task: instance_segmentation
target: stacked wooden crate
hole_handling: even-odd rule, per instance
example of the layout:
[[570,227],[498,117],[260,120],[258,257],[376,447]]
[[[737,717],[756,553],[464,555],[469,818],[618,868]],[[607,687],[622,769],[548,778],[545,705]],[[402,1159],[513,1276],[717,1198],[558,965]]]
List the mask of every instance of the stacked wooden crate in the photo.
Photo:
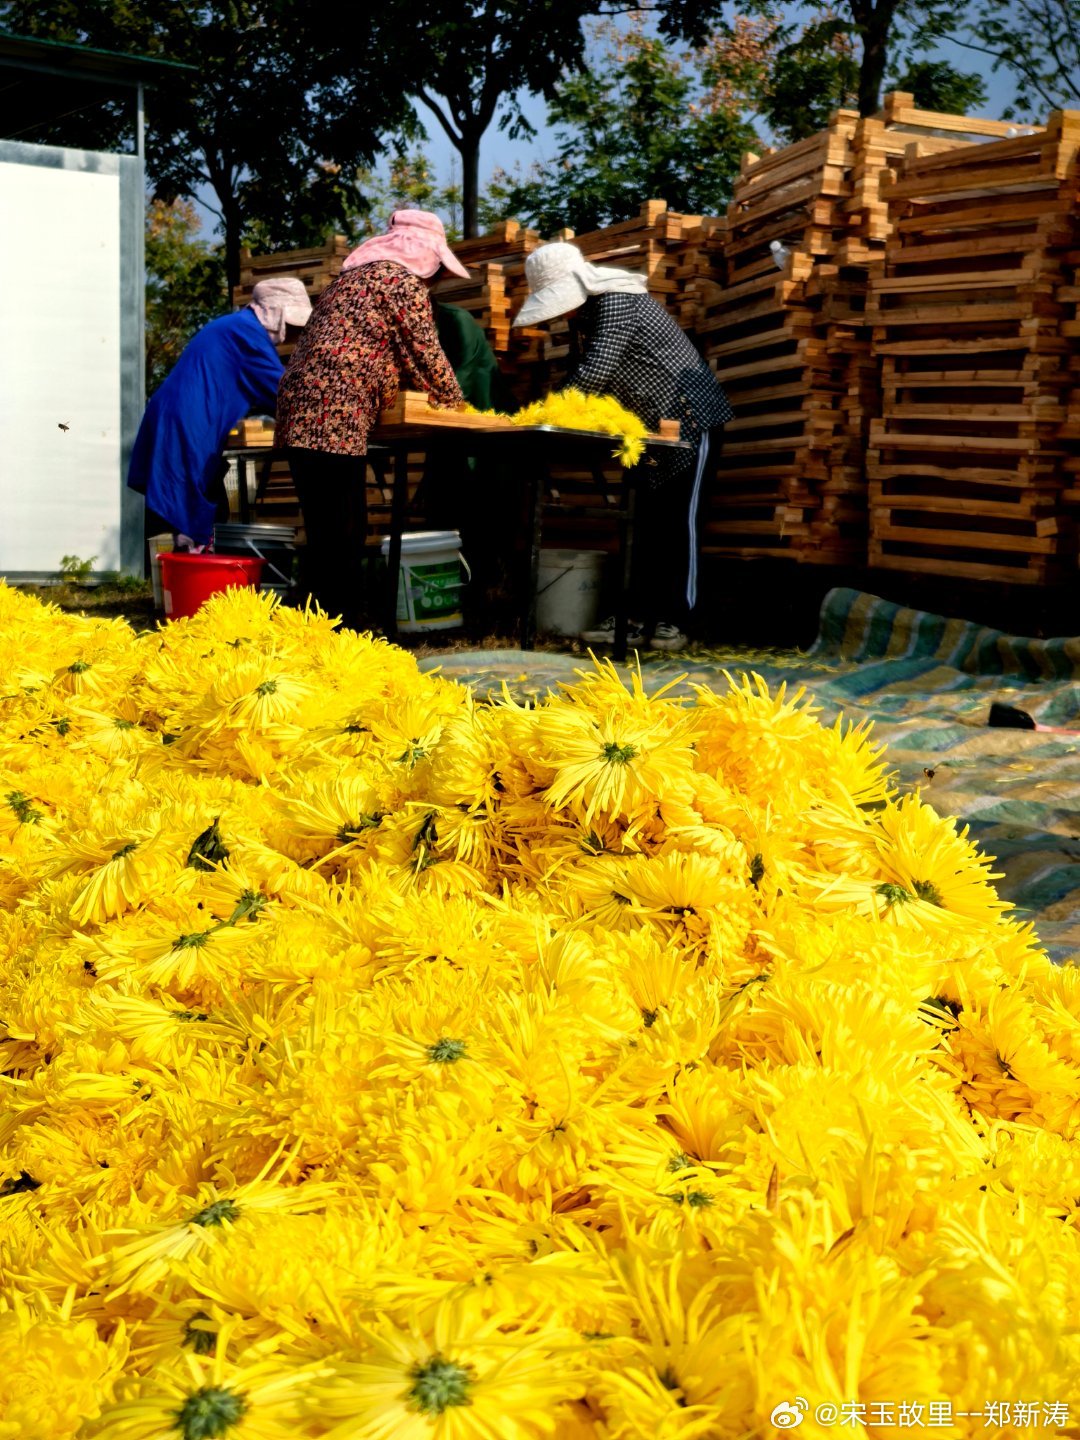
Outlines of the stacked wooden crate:
[[1072,281],[1058,294],[1067,314],[1061,325],[1062,336],[1070,343],[1068,406],[1061,437],[1066,454],[1063,464],[1067,487],[1065,497],[1071,515],[1075,518],[1080,510],[1080,243],[1066,257]]
[[[885,188],[914,136],[925,152],[942,152],[1005,132],[1005,124],[917,110],[908,94],[889,95],[879,116],[861,119],[852,111],[838,111],[823,132],[789,147],[745,160],[727,219],[724,289],[698,284],[697,332],[701,347],[731,397],[736,413],[709,479],[704,516],[704,548],[719,554],[782,556],[809,563],[851,563],[865,560],[868,528],[865,453],[871,422],[880,412],[878,374],[865,310],[870,278],[882,268],[891,225]],[[769,247],[776,240],[790,256],[779,275]]]
[[[843,207],[855,158],[856,114],[840,111],[821,134],[762,157],[746,156],[727,218],[723,285],[694,281],[699,303],[695,329],[699,345],[730,397],[737,416],[726,428],[723,450],[710,469],[703,501],[703,548],[710,552],[748,556],[798,554],[798,542],[809,540],[811,517],[830,472],[830,460],[843,420],[845,355],[828,344],[826,313],[836,309],[814,271],[834,254],[846,231]],[[788,253],[779,270],[770,247],[778,241]]]
[[302,280],[313,303],[340,271],[344,260],[353,247],[342,235],[330,236],[322,246],[255,256],[247,249],[241,249],[240,282],[233,292],[234,307],[238,308],[249,303],[254,285],[263,279],[298,278]]
[[435,286],[432,293],[436,300],[467,310],[484,330],[489,343],[509,375],[514,369],[508,358],[518,342],[511,323],[525,293],[524,260],[542,242],[539,235],[513,219],[501,223],[485,235],[451,245],[456,256],[470,271],[470,278],[447,277]]
[[1075,539],[1063,506],[1074,445],[1066,422],[1076,344],[1067,332],[1071,252],[1076,249],[1080,112],[1052,116],[1045,131],[986,144],[973,152],[920,155],[913,149],[887,192],[893,232],[884,273],[873,281],[867,314],[882,369],[883,417],[873,423],[868,463],[871,507],[870,562],[876,567],[1026,584],[1052,582],[1075,557]]

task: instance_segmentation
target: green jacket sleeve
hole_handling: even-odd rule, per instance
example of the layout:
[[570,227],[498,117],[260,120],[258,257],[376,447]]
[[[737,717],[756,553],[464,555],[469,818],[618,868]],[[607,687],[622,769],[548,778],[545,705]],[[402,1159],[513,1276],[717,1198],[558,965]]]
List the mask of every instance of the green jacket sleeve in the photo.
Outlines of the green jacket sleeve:
[[467,402],[479,410],[496,410],[508,413],[518,408],[502,374],[482,328],[467,311],[454,306],[437,303],[434,308],[440,344],[450,363]]

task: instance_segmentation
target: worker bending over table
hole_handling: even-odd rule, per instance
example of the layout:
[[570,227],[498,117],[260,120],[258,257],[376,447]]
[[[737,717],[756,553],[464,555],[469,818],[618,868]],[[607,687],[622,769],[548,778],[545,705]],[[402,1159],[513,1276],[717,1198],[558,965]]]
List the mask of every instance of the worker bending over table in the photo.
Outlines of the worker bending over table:
[[[734,412],[712,371],[667,311],[647,294],[646,277],[619,268],[592,265],[575,245],[554,241],[535,250],[524,262],[529,294],[513,325],[533,326],[563,315],[571,316],[571,343],[576,362],[566,387],[614,397],[655,433],[662,419],[679,419],[681,440],[692,442],[694,448],[657,456],[637,487],[628,643],[676,650],[688,643],[683,627],[697,599],[697,516],[711,433],[728,423]],[[614,616],[581,637],[592,643],[610,643],[616,630]]]
[[300,279],[285,278],[257,282],[249,306],[213,320],[196,333],[148,404],[135,441],[128,474],[128,486],[147,497],[147,534],[169,529],[180,548],[200,548],[211,542],[215,521],[230,518],[224,479],[227,466],[221,454],[230,430],[250,413],[273,413],[283,366],[275,347],[305,325],[313,307]]
[[293,353],[278,390],[276,446],[285,449],[303,515],[307,544],[304,560],[306,587],[329,614],[342,616],[346,626],[357,626],[361,616],[360,564],[366,532],[366,457],[368,436],[382,410],[393,403],[400,388],[425,391],[436,406],[461,407],[465,398],[439,342],[428,288],[444,270],[465,279],[469,273],[449,250],[441,220],[431,212],[404,210],[393,213],[387,233],[364,242],[346,258],[341,273],[318,298],[311,319]]
[[[523,532],[522,491],[517,477],[505,460],[467,458],[456,451],[429,458],[416,504],[432,530],[459,530],[472,575],[462,600],[467,624],[482,625],[490,634],[513,624],[515,610],[512,578],[513,550],[507,539]],[[520,407],[501,371],[484,329],[469,312],[452,304],[435,302],[434,311],[440,341],[468,404],[478,410],[511,414]]]

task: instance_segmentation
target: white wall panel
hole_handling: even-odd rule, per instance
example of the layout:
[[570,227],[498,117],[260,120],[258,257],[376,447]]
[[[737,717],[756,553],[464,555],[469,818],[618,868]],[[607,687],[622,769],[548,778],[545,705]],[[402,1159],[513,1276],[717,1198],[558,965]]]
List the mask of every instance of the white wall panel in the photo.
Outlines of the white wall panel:
[[[141,248],[132,256],[130,238],[123,235],[125,216],[117,158],[93,156],[94,168],[80,168],[81,153],[7,146],[0,147],[0,528],[0,575],[23,576],[56,572],[63,556],[96,557],[95,571],[120,569],[130,556],[131,505],[124,493],[124,473],[131,436],[131,346],[124,341],[133,276],[122,276],[122,254],[139,265],[138,287],[141,291]],[[36,149],[47,163],[21,163],[8,158],[14,153],[32,158]]]

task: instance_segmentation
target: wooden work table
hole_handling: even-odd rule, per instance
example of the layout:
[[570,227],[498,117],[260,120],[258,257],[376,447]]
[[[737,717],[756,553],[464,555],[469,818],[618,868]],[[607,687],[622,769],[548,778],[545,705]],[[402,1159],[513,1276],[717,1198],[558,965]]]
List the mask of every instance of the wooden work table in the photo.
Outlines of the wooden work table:
[[[404,425],[380,424],[371,434],[372,441],[389,452],[394,464],[384,627],[388,638],[395,638],[402,538],[408,502],[408,453],[420,451],[429,457],[449,455],[509,463],[524,490],[527,535],[523,574],[519,577],[519,633],[522,649],[530,650],[535,645],[538,578],[545,485],[553,466],[570,462],[607,463],[619,438],[606,433],[540,426],[515,426],[504,422],[484,425],[482,416],[468,416],[468,425],[449,424],[442,416],[432,422],[412,418]],[[641,461],[638,466],[621,469],[619,507],[580,511],[615,520],[618,524],[620,584],[615,610],[616,624],[612,654],[618,660],[626,659],[627,609],[633,552],[634,515],[637,480],[645,467]],[[645,438],[646,454],[666,450],[690,448],[687,442],[663,436]]]

